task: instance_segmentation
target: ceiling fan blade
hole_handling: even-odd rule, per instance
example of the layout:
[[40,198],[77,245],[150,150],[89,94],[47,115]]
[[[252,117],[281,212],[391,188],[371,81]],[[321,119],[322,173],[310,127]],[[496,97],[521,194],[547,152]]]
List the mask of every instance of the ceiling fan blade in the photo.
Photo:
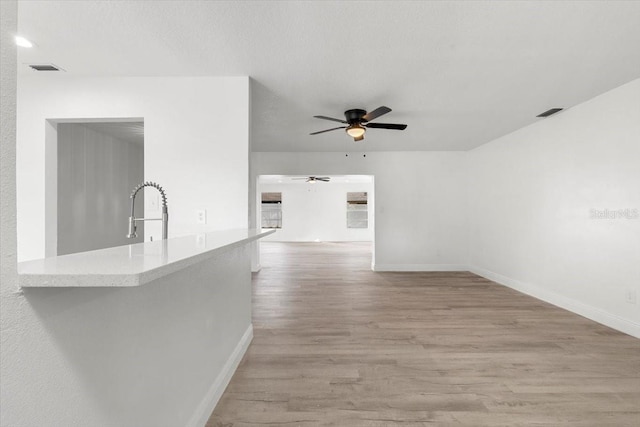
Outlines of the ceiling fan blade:
[[405,124],[400,124],[380,123],[367,123],[364,127],[371,128],[391,129],[396,130],[402,130],[406,129],[407,125]]
[[381,106],[374,110],[370,112],[369,112],[362,117],[362,121],[365,122],[371,121],[379,117],[392,111],[391,109],[385,106]]
[[354,140],[355,142],[359,141],[364,140],[364,134],[358,137],[354,137]]
[[348,124],[348,122],[342,119],[338,119],[330,117],[319,115],[317,115],[312,117],[317,118],[327,120]]
[[338,127],[324,130],[316,132],[310,133],[310,135],[314,135],[318,134],[335,130],[340,129],[344,129],[347,127],[343,126],[342,127]]
[[316,177],[315,179],[319,181],[328,182],[330,181],[330,178],[328,177]]

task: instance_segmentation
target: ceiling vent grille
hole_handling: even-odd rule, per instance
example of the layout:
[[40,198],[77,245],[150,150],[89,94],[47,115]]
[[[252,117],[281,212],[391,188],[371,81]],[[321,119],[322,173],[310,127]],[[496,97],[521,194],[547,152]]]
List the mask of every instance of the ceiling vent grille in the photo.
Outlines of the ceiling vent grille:
[[563,108],[552,108],[542,113],[535,117],[548,117],[559,112],[563,110]]
[[63,71],[62,69],[52,64],[29,64],[28,66],[32,69],[38,71]]

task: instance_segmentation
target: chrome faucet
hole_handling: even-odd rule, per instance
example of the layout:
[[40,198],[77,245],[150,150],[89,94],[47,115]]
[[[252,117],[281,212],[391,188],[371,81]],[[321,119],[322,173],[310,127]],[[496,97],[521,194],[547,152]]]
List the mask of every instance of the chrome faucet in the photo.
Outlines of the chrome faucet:
[[[129,233],[127,234],[127,238],[133,238],[137,237],[136,228],[136,221],[147,221],[162,220],[162,239],[167,239],[168,231],[168,217],[167,198],[165,192],[161,186],[154,182],[147,181],[135,187],[130,195],[131,201],[131,215],[129,218]],[[136,195],[143,187],[154,187],[159,191],[162,197],[162,218],[135,218],[134,208]]]

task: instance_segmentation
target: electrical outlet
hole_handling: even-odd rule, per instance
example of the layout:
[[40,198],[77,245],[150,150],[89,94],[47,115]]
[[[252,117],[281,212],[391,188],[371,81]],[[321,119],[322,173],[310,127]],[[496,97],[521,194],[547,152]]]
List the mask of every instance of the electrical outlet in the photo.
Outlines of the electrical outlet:
[[196,237],[196,242],[197,246],[199,249],[203,249],[206,248],[206,235],[204,234],[198,234]]
[[636,290],[632,289],[626,289],[625,294],[625,301],[630,304],[636,304],[637,298]]
[[202,209],[203,210],[198,210],[196,211],[197,217],[197,222],[200,224],[206,224],[207,221],[206,216],[206,210]]

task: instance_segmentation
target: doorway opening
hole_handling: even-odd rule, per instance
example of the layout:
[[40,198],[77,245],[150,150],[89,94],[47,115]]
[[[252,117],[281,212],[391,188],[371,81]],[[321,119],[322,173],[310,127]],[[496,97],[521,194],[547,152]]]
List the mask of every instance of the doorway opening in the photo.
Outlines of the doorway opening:
[[[46,154],[46,197],[45,252],[47,257],[87,251],[141,242],[145,239],[143,226],[138,228],[138,238],[127,239],[127,221],[130,214],[130,194],[133,188],[144,180],[144,120],[140,118],[118,119],[79,119],[47,120]],[[144,204],[136,205],[136,216],[143,217]]]
[[374,259],[375,231],[375,188],[374,175],[261,175],[257,177],[256,194],[256,229],[276,229],[276,232],[262,239],[265,242],[361,242],[364,246],[368,242],[371,248],[373,266]]

